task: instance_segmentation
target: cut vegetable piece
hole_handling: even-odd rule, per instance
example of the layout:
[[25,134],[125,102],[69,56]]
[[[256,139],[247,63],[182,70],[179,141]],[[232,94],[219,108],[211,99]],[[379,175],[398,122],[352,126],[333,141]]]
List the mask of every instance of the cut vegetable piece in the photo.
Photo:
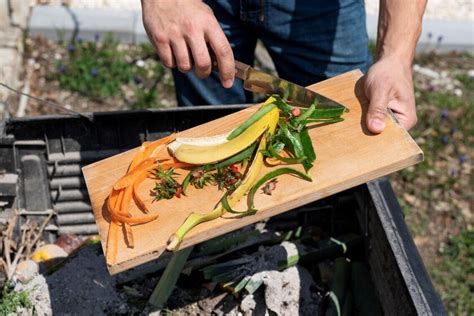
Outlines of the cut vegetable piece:
[[308,129],[304,128],[299,135],[301,142],[303,146],[304,153],[307,158],[307,161],[303,164],[307,172],[311,169],[313,165],[312,164],[315,160],[316,159],[316,155],[313,146],[312,141],[309,135]]
[[152,170],[158,160],[154,158],[149,158],[145,160],[144,160],[132,170],[115,183],[113,187],[115,190],[119,190],[127,187],[133,185],[134,182],[139,175],[144,171]]
[[254,153],[255,149],[257,146],[257,142],[254,142],[253,144],[245,149],[239,153],[225,160],[215,164],[211,165],[208,166],[204,168],[206,171],[213,170],[219,168],[223,168],[242,161],[249,158]]
[[120,229],[119,225],[113,221],[111,221],[107,237],[106,259],[107,264],[110,265],[114,264],[116,262],[116,258],[118,246],[118,238],[119,234],[118,234]]
[[227,197],[227,193],[226,195],[225,193],[221,200],[222,206],[225,211],[237,215],[230,217],[224,217],[227,218],[241,218],[247,216],[253,215],[258,211],[255,209],[250,209],[250,208],[244,211],[239,211],[232,209],[232,208],[229,204]]
[[144,142],[138,150],[131,163],[129,167],[127,172],[131,171],[132,170],[139,164],[140,164],[143,159],[144,154],[146,147],[149,143],[150,142]]
[[346,110],[346,108],[332,108],[322,109],[316,108],[313,112],[309,118],[314,119],[333,118],[340,117]]
[[254,209],[255,209],[254,204],[254,198],[257,191],[259,187],[260,187],[266,182],[272,179],[285,174],[292,174],[298,176],[302,179],[310,182],[312,181],[311,177],[310,177],[304,173],[294,169],[290,168],[280,168],[269,172],[256,182],[249,192],[248,196],[249,206],[249,210]]
[[107,202],[107,208],[109,212],[110,213],[114,212],[113,211],[117,206],[117,202],[122,199],[119,194],[123,194],[123,192],[118,190],[112,189],[112,191],[109,195]]
[[280,133],[277,138],[278,139],[279,139],[286,144],[287,144],[290,149],[296,158],[300,158],[304,156],[304,152],[303,145],[302,145],[297,133],[292,133],[284,122],[280,121],[279,123],[280,129]]
[[[172,148],[173,154],[178,160],[186,163],[203,165],[223,160],[234,155],[248,147],[260,137],[268,128],[271,120],[276,116],[278,117],[278,110],[274,107],[259,120],[253,124],[241,134],[235,138],[222,144],[209,146],[184,144],[180,144],[176,145]],[[178,143],[176,141],[172,144]]]
[[155,149],[161,145],[165,145],[172,141],[176,138],[176,134],[174,133],[172,134],[152,142],[148,141],[143,142],[141,146],[137,151],[129,167],[128,172],[132,170],[137,166],[145,159],[149,158],[154,151]]
[[269,152],[271,156],[272,157],[283,162],[290,164],[297,164],[301,163],[308,158],[305,156],[298,158],[282,157],[284,156],[279,155],[271,143],[267,146]]
[[157,140],[149,143],[150,144],[147,144],[144,154],[144,159],[151,157],[151,154],[160,146],[165,145],[175,140],[176,138],[176,133],[172,133],[172,134]]
[[132,248],[134,248],[134,238],[132,230],[131,225],[127,223],[122,223],[122,225],[125,237],[125,241],[127,245],[127,247]]
[[118,222],[126,223],[131,225],[133,225],[131,226],[144,224],[154,220],[158,218],[160,216],[157,214],[153,214],[141,216],[127,217],[117,214],[115,214],[111,217]]
[[272,95],[267,101],[271,99],[273,99],[274,100],[270,103],[274,103],[281,111],[287,115],[294,109],[285,102],[282,99],[279,95]]
[[317,101],[315,99],[315,103],[314,103],[305,111],[299,116],[294,119],[294,120],[297,124],[301,124],[303,122],[312,115],[316,108]]
[[145,172],[139,175],[133,185],[133,198],[135,202],[139,209],[146,213],[148,213],[149,212],[146,206],[144,201],[143,201],[138,193],[138,189],[141,183],[146,180],[149,176],[149,172]]
[[267,104],[269,105],[264,105],[261,107],[252,115],[238,127],[235,129],[228,135],[227,140],[231,140],[235,138],[240,135],[246,130],[253,124],[259,120],[266,114],[276,107],[276,105],[272,104]]

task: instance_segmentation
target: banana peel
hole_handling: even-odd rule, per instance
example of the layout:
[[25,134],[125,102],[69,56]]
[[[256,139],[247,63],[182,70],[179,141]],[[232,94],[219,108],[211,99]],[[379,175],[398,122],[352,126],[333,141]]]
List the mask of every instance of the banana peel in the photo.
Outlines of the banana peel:
[[232,156],[248,147],[256,141],[268,128],[276,113],[277,115],[279,110],[273,109],[253,124],[241,134],[232,140],[222,141],[227,137],[228,133],[226,134],[210,137],[190,139],[191,138],[182,139],[178,138],[172,143],[168,145],[168,148],[176,159],[182,162],[199,165],[208,164],[220,161]]
[[[263,154],[260,152],[265,149],[267,142],[266,137],[261,137],[257,151],[245,177],[237,188],[228,198],[228,204],[232,207],[247,193],[255,182],[263,165],[264,159]],[[206,214],[194,213],[190,214],[185,221],[169,239],[167,249],[173,251],[178,249],[184,237],[192,228],[201,223],[213,220],[223,215],[225,211],[221,202],[220,202],[214,210]],[[279,112],[277,109],[273,109],[263,117],[259,122],[264,122],[263,127],[264,127],[263,131],[258,135],[261,136],[266,130],[271,136],[275,131],[279,117]],[[234,140],[238,139],[240,136],[234,139]],[[253,126],[248,129],[251,130]]]

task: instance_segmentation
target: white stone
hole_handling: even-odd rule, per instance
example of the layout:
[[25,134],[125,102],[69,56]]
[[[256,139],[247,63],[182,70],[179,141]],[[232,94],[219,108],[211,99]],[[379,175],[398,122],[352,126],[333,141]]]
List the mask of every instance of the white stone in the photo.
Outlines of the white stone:
[[26,26],[29,10],[30,0],[10,0],[11,19],[11,23],[24,29]]
[[468,71],[468,75],[471,80],[474,80],[474,69],[472,69]]
[[16,284],[14,290],[18,292],[21,291],[26,291],[30,300],[35,308],[35,315],[44,316],[49,315],[53,315],[52,311],[50,295],[48,284],[42,274],[37,276],[29,282],[25,284],[19,283]]
[[438,79],[440,78],[440,74],[437,72],[429,68],[420,66],[421,65],[415,64],[413,67],[413,71],[427,77],[434,79]]
[[2,30],[10,26],[9,6],[8,0],[0,0],[0,30]]
[[14,278],[15,279],[23,283],[27,283],[28,282],[38,275],[39,271],[39,267],[37,263],[32,260],[26,260],[19,263],[15,271]]

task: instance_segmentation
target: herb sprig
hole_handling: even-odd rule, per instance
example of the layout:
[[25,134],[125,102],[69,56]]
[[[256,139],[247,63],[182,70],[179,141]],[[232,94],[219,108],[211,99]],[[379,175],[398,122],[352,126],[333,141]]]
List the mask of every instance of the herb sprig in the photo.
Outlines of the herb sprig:
[[176,196],[178,199],[181,195],[182,191],[181,185],[173,178],[178,174],[175,173],[174,168],[170,168],[165,171],[159,163],[157,167],[151,173],[154,178],[156,179],[155,186],[152,190],[152,194],[155,196],[154,200],[157,201],[164,199],[170,199]]

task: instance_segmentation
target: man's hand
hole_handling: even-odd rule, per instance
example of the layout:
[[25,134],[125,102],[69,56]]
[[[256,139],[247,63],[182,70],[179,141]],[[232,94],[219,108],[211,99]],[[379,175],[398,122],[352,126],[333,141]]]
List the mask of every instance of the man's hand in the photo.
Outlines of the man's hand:
[[414,126],[417,120],[411,67],[403,65],[394,58],[386,58],[379,59],[368,71],[365,82],[365,92],[370,101],[367,117],[367,125],[369,130],[373,133],[381,133],[385,127],[385,119],[388,109],[392,110],[395,116],[401,125],[408,130]]
[[411,67],[415,52],[417,42],[421,32],[422,17],[426,6],[426,0],[380,0],[380,7],[376,51],[376,62],[368,71],[365,83],[365,92],[370,101],[369,109],[367,115],[367,125],[369,130],[374,133],[381,133],[385,127],[384,120],[388,109],[391,109],[402,126],[410,130],[417,122],[416,114],[414,92]]
[[235,70],[233,52],[227,39],[210,8],[200,0],[142,0],[143,22],[148,35],[154,45],[163,64],[167,67],[172,68],[177,67],[182,72],[190,72],[194,64],[196,75],[200,78],[208,77],[212,69],[212,64],[208,44],[213,51],[217,60],[221,82],[224,87],[229,88],[233,85]]

